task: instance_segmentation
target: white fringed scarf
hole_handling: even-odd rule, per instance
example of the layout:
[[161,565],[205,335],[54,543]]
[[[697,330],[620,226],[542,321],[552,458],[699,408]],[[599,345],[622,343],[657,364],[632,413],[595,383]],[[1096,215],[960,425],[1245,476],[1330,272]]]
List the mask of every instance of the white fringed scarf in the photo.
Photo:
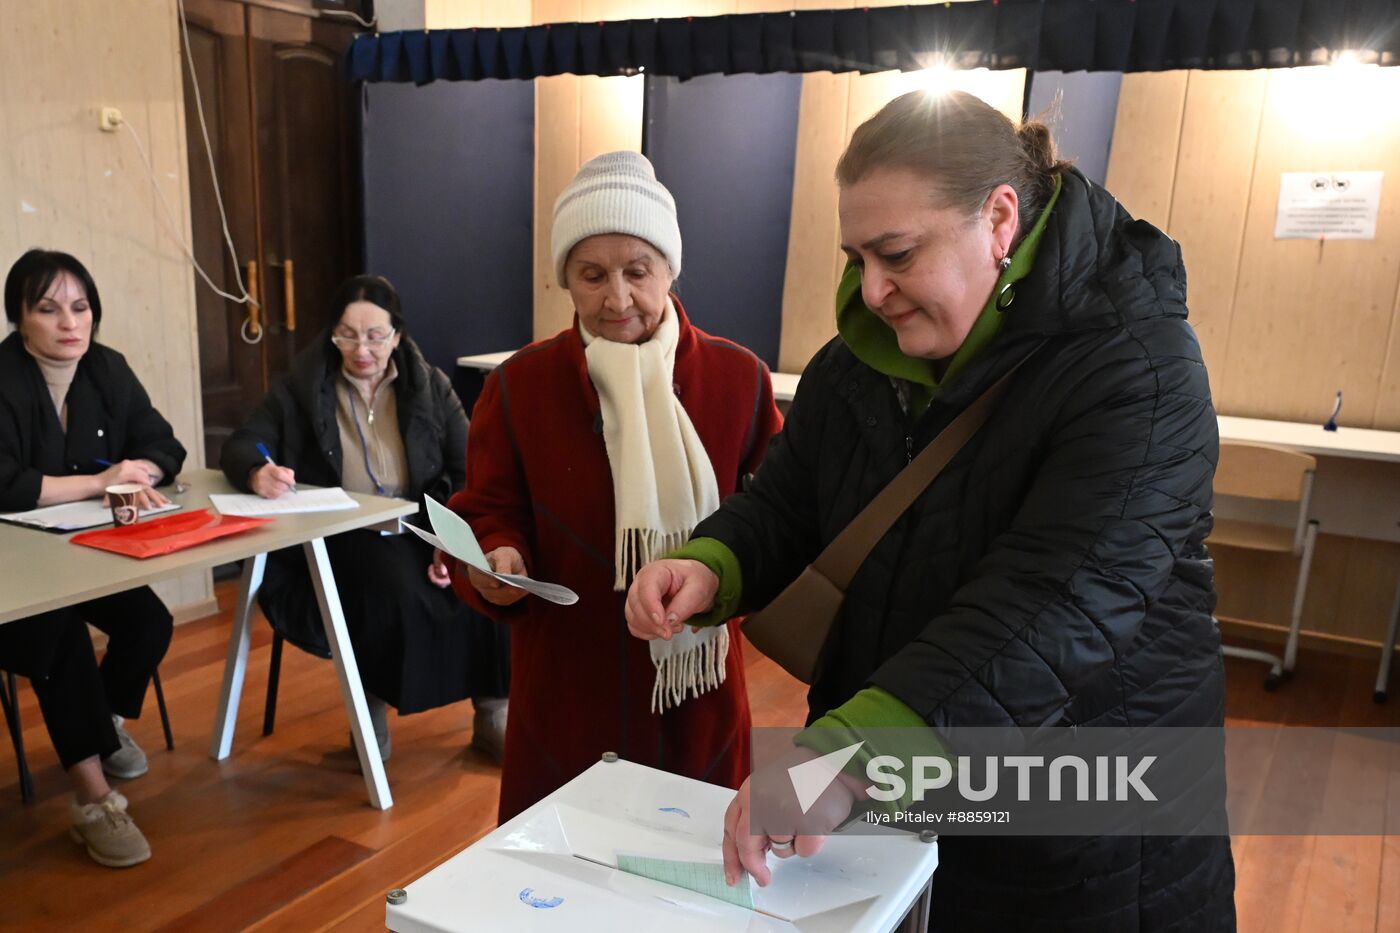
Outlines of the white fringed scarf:
[[[641,567],[684,545],[696,525],[719,507],[719,494],[713,467],[694,426],[673,390],[673,370],[679,335],[678,313],[669,299],[653,337],[641,344],[625,344],[595,337],[579,322],[589,374],[600,400],[605,445],[613,479],[615,507],[615,590],[623,592]],[[725,680],[729,638],[725,624],[693,631],[686,627],[669,641],[656,639],[649,643],[657,674],[651,706],[658,713],[717,687]]]

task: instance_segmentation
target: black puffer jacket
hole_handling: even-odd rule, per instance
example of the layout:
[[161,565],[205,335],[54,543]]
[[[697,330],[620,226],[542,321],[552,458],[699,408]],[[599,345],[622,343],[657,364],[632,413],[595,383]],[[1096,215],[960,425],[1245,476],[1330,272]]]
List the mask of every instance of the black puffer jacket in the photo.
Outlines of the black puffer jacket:
[[[229,482],[247,491],[250,471],[266,462],[256,447],[261,440],[278,464],[294,468],[298,481],[313,485],[332,486],[341,484],[343,458],[337,421],[335,387],[342,359],[325,338],[320,338],[298,356],[287,376],[276,383],[246,423],[227,440],[221,453],[221,466]],[[394,381],[397,415],[407,457],[409,480],[405,496],[421,503],[426,494],[443,503],[464,481],[468,421],[446,375],[427,362],[414,342],[405,336],[393,356],[398,375]],[[411,519],[417,524],[427,521],[423,509]]]
[[[1218,449],[1217,427],[1200,349],[1186,318],[1186,277],[1177,244],[1148,224],[1131,218],[1108,193],[1070,171],[1048,224],[1031,274],[1020,283],[999,336],[909,424],[889,379],[860,362],[838,338],[822,349],[806,369],[785,424],[748,492],[732,497],[695,532],[727,543],[742,564],[745,608],[762,606],[781,590],[959,411],[1044,339],[1045,344],[1016,376],[997,412],[872,552],[851,585],[823,673],[808,694],[812,718],[838,706],[865,686],[880,686],[910,706],[956,748],[959,727],[1070,725],[1220,725],[1223,717],[1223,677],[1211,566],[1203,543],[1211,526],[1211,484]],[[1233,869],[1227,836],[1008,839],[944,837],[932,906],[936,930],[1233,930]]]

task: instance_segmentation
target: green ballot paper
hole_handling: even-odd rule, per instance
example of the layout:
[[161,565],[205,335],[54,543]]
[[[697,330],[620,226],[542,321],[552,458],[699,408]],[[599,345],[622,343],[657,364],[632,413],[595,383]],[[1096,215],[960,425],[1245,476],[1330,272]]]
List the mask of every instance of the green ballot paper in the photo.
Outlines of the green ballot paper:
[[715,863],[671,860],[617,853],[617,867],[622,871],[676,886],[752,910],[754,906],[751,875],[744,873],[736,885],[730,886],[725,882],[724,868],[721,863]]

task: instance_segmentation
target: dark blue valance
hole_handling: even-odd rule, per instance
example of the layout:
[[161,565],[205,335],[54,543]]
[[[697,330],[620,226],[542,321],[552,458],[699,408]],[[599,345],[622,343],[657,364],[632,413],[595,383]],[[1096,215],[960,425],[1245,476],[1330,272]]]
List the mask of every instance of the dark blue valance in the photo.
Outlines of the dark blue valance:
[[942,61],[959,68],[1137,72],[1177,69],[1241,69],[1326,63],[1332,53],[1359,50],[1364,60],[1394,65],[1400,52],[1400,0],[979,0],[893,7],[542,25],[516,28],[409,31],[360,36],[348,52],[346,66],[351,80],[427,83],[436,80],[527,79],[565,73],[606,76],[642,72],[684,78],[707,74],[915,70]]

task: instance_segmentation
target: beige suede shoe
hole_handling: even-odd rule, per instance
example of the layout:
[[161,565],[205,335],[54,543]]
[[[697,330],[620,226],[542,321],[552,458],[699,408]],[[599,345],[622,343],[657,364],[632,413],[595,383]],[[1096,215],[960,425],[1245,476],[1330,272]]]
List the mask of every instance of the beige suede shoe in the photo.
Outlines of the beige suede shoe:
[[70,813],[73,823],[69,834],[75,841],[85,846],[90,857],[99,864],[109,867],[129,867],[148,860],[151,856],[151,850],[146,839],[127,812],[127,799],[115,790],[98,802],[81,805],[74,800],[70,802]]

